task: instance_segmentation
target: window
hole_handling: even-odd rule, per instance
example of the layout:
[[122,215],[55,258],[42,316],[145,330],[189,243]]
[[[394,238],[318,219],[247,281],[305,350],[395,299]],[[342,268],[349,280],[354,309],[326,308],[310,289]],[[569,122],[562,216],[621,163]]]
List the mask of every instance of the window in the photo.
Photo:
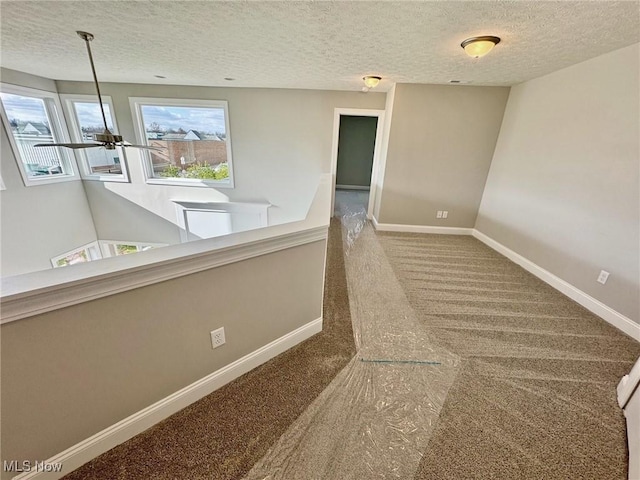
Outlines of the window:
[[133,114],[136,121],[136,131],[139,142],[161,149],[157,151],[146,151],[146,175],[149,183],[166,183],[183,185],[233,187],[233,174],[227,101],[217,101],[136,98],[130,98]]
[[100,241],[100,246],[104,257],[109,257],[125,255],[149,250],[155,248],[166,246],[168,244],[150,243],[145,243],[126,241],[122,242],[118,241]]
[[[89,143],[93,142],[93,133],[103,133],[104,125],[97,97],[89,95],[61,95],[67,119],[69,119],[71,134],[74,141]],[[76,151],[82,167],[82,177],[89,180],[112,181],[128,181],[126,162],[125,149],[117,146],[115,150],[108,150],[104,148],[97,148],[85,149]],[[103,95],[103,106],[108,127],[111,133],[118,134],[118,130],[115,120],[111,98]]]
[[97,260],[102,258],[99,247],[97,241],[83,246],[50,259],[54,268],[72,265]]
[[4,84],[0,84],[1,115],[5,127],[24,182],[28,186],[59,181],[76,180],[77,176],[74,170],[74,158],[70,150],[60,147],[34,147],[38,143],[57,143],[69,141],[64,123],[60,121],[60,103],[56,94],[44,91]]

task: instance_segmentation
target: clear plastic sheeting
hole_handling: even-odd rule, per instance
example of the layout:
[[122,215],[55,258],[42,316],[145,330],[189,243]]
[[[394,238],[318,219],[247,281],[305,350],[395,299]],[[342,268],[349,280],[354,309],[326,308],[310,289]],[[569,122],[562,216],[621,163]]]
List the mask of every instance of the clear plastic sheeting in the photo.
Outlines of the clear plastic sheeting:
[[367,210],[369,195],[369,191],[353,190],[336,190],[335,195],[335,199],[334,216],[340,219],[342,225],[344,245],[344,252],[347,256],[351,248],[366,224],[367,224]]
[[455,377],[452,366],[431,366],[385,363],[362,362],[357,356],[351,361],[250,472],[246,479],[333,480],[383,478],[413,478],[438,416],[451,380]]
[[345,262],[352,320],[357,354],[312,404],[290,427],[246,476],[246,480],[307,479],[338,480],[372,478],[413,478],[436,423],[450,387],[458,371],[459,358],[434,342],[409,305],[404,293],[362,208],[359,213],[353,203],[341,204],[336,197],[336,211],[341,212],[345,246]]

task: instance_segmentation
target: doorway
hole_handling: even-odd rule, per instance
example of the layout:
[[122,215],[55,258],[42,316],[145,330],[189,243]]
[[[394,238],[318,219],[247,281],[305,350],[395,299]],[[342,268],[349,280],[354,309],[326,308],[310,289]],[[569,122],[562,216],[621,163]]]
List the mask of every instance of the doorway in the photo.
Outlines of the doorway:
[[375,110],[335,109],[332,169],[334,184],[332,203],[332,216],[338,206],[343,209],[366,212],[367,217],[371,218],[375,201],[378,168],[384,110]]

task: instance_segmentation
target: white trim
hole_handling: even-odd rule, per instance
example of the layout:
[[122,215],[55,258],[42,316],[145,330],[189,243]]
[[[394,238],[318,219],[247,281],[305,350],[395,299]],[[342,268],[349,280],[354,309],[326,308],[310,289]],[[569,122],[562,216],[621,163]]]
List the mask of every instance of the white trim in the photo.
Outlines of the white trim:
[[60,478],[83,465],[94,458],[140,433],[180,410],[206,396],[228,383],[314,335],[322,331],[322,318],[318,318],[279,338],[163,399],[107,428],[89,438],[46,460],[44,464],[62,464],[62,470],[56,473],[28,472],[15,476],[14,480],[48,479],[52,480]]
[[[48,288],[36,289],[12,295],[3,296],[1,324],[119,293],[152,284],[282,250],[326,239],[328,226],[323,226],[301,231],[209,251],[123,270],[106,273],[94,277],[52,286]],[[136,257],[158,253],[164,248],[137,253]],[[127,262],[127,255],[102,260]],[[179,245],[188,248],[200,241]],[[87,264],[82,264],[73,267],[80,267]]]
[[370,186],[350,185],[346,185],[336,184],[336,189],[353,190],[363,190],[368,191],[370,190]]
[[[380,206],[382,201],[382,196],[384,189],[384,184],[387,161],[393,111],[395,99],[396,83],[393,83],[391,87],[386,93],[385,110],[385,118],[382,133],[380,156],[376,171],[372,173],[372,177],[371,188],[375,195],[370,195],[370,199],[368,218],[372,220],[375,215],[379,215]],[[376,201],[378,204],[378,212],[376,212]]]
[[640,325],[596,299],[524,257],[479,231],[474,228],[473,236],[480,241],[500,253],[557,290],[567,296],[620,330],[640,342]]
[[58,265],[57,263],[58,261],[76,253],[78,253],[85,250],[88,257],[87,261],[92,261],[102,259],[102,255],[100,246],[97,240],[89,243],[75,248],[52,258],[51,257],[51,261],[53,268],[60,268],[68,265]]
[[330,215],[329,211],[331,180],[330,174],[322,174],[305,219],[256,229],[233,233],[217,237],[150,250],[133,255],[126,255],[109,258],[99,262],[87,262],[68,268],[49,269],[15,276],[0,277],[1,319],[0,324],[129,290],[241,260],[321,240],[326,241]]
[[[0,100],[0,113],[15,160],[23,180],[24,185],[28,187],[46,184],[81,180],[75,156],[67,149],[63,147],[58,147],[58,155],[63,173],[54,175],[30,176],[27,171],[11,128],[3,103]],[[44,103],[44,108],[50,124],[49,126],[55,143],[62,143],[69,142],[69,132],[65,121],[61,102],[58,93],[4,83],[0,83],[0,91],[9,94],[41,99]]]
[[459,235],[471,235],[488,246],[509,259],[554,288],[634,339],[640,342],[640,325],[632,320],[562,279],[479,231],[473,228],[444,227],[394,224],[379,224],[376,218],[372,216],[372,222],[375,229],[379,231],[424,233]]
[[[125,149],[121,147],[116,147],[121,160],[120,165],[122,170],[122,174],[110,174],[92,173],[88,158],[84,150],[76,150],[75,153],[79,162],[81,176],[83,180],[129,183],[128,163]],[[97,95],[64,94],[60,94],[63,111],[67,120],[71,137],[74,142],[82,143],[84,140],[81,135],[81,131],[75,103],[89,103],[97,105],[99,104]],[[119,131],[116,119],[112,98],[109,96],[102,95],[103,104],[107,105],[109,109],[109,114],[113,127],[112,134],[118,134]]]
[[617,393],[618,403],[621,408],[624,408],[628,403],[631,398],[633,393],[640,388],[640,357],[631,369],[630,373],[624,376],[620,381],[617,387]]
[[[118,255],[113,255],[110,247],[114,247],[117,245],[124,245],[140,247],[147,247],[156,248],[165,247],[169,245],[165,243],[147,242],[133,241],[106,240],[98,240],[98,242],[103,258],[107,258]],[[144,250],[138,250],[139,252]]]
[[429,226],[417,225],[391,224],[379,223],[375,217],[372,217],[372,222],[375,229],[379,231],[400,232],[433,234],[456,235],[472,235],[473,228],[455,227]]
[[337,174],[338,146],[339,141],[340,119],[341,115],[350,116],[360,116],[377,117],[376,137],[374,148],[372,169],[371,173],[369,202],[367,210],[367,217],[371,218],[373,211],[374,199],[378,192],[375,187],[377,183],[377,175],[380,170],[381,152],[382,141],[385,119],[385,110],[365,109],[339,108],[334,108],[334,116],[331,161],[332,189],[331,198],[331,216],[333,216],[335,201],[335,194]]
[[[213,188],[211,187],[220,188],[234,188],[234,184],[227,180],[207,180],[192,178],[175,178],[169,177],[165,178],[151,177],[147,177],[145,182],[149,185],[168,185],[177,186],[196,187]],[[148,168],[144,168],[145,175],[148,175]]]
[[[263,228],[268,226],[268,210],[272,205],[268,203],[227,202],[210,202],[190,201],[172,200],[176,207],[177,221],[182,243],[201,239],[191,232],[189,224],[188,213],[193,211],[243,214],[248,213],[257,214],[259,224],[255,228]],[[229,228],[232,232],[232,223],[229,217]],[[224,232],[219,235],[224,235]]]
[[231,136],[228,103],[226,100],[211,100],[141,97],[129,97],[129,100],[137,142],[142,145],[148,145],[141,106],[148,105],[153,106],[200,107],[223,108],[225,117],[225,138],[229,176],[227,180],[210,180],[175,178],[163,178],[155,177],[152,167],[150,153],[146,149],[142,154],[144,165],[143,169],[146,183],[161,185],[172,185],[196,187],[234,188],[234,168],[232,156]]

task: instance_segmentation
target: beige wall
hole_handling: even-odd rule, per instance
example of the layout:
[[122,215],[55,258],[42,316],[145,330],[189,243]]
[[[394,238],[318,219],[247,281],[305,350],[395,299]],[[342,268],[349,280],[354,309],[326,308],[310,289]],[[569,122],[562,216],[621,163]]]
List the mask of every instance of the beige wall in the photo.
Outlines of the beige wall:
[[[2,390],[2,460],[44,460],[86,438],[301,326],[322,316],[323,273],[326,241],[319,241],[77,305],[2,325],[1,330]],[[215,350],[211,349],[210,330],[225,327],[226,344]]]
[[[131,183],[83,181],[25,188],[4,130],[0,131],[2,147],[2,177],[7,189],[1,193],[3,225],[2,234],[2,275],[13,275],[51,268],[50,258],[95,240],[116,240],[175,244],[181,242],[173,199],[199,201],[249,201],[270,202],[269,219],[272,224],[303,218],[316,190],[318,174],[330,171],[334,108],[384,108],[385,93],[373,93],[303,90],[195,87],[157,85],[102,84],[102,93],[112,96],[118,127],[127,140],[135,141],[129,96],[228,100],[236,189],[222,189],[148,185],[144,181],[141,154],[137,149],[126,149]],[[3,68],[0,72],[3,82],[62,93],[96,94],[92,83],[55,81]]]
[[[149,97],[224,100],[228,101],[235,183],[235,189],[223,189],[163,186],[147,187],[144,181],[140,158],[137,149],[127,149],[132,184],[94,184],[87,187],[88,198],[95,217],[98,237],[145,241],[151,238],[141,238],[142,233],[158,226],[158,242],[175,243],[179,238],[177,229],[172,229],[170,223],[176,220],[175,206],[170,199],[209,201],[251,201],[272,203],[269,213],[272,224],[303,218],[315,192],[318,175],[330,171],[334,108],[351,108],[384,109],[385,93],[375,93],[284,89],[228,88],[104,83],[101,87],[102,94],[111,96],[120,133],[129,141],[136,142],[129,97]],[[94,94],[94,86],[88,83],[56,81],[60,93],[73,94]],[[132,217],[126,211],[130,202],[142,206],[135,216],[137,224],[126,220]],[[134,238],[122,238],[130,228]],[[142,232],[138,225],[149,225]]]
[[50,79],[5,68],[0,68],[0,81],[4,83],[21,86],[52,92],[57,92],[55,81]]
[[[96,234],[87,200],[81,180],[25,187],[3,123],[0,127],[0,170],[6,189],[0,191],[1,217],[2,221],[1,238],[1,272],[4,277],[51,268],[51,258],[96,240]],[[2,81],[6,83],[55,92],[55,84],[51,80],[5,69],[1,69]]]
[[[476,225],[477,229],[633,320],[640,323],[639,300],[639,227],[640,114],[639,45],[633,45],[570,67],[512,88]],[[607,285],[601,285],[595,281],[601,269],[611,272]]]
[[[377,220],[381,223],[459,227],[473,227],[510,88],[403,84],[397,84],[386,161],[386,172]],[[447,210],[450,216],[445,220],[436,219],[436,210]]]

